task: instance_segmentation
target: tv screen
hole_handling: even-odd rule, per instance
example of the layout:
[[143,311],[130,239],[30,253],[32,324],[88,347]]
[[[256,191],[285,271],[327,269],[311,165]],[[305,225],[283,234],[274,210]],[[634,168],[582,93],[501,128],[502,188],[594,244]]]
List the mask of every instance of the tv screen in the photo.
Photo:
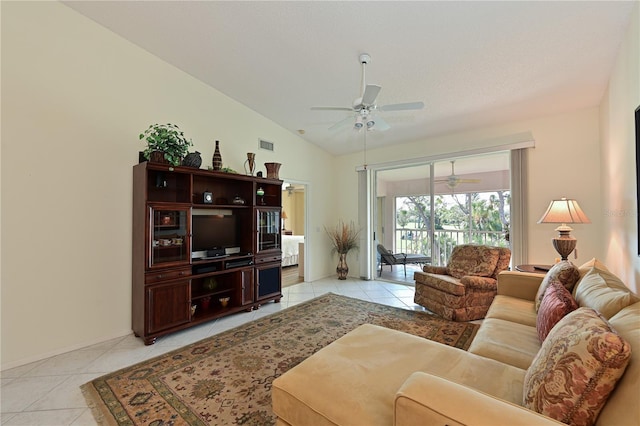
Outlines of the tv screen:
[[233,247],[237,246],[237,225],[235,216],[231,215],[220,216],[216,215],[194,215],[192,218],[192,251],[196,251],[209,250],[217,247],[224,248]]

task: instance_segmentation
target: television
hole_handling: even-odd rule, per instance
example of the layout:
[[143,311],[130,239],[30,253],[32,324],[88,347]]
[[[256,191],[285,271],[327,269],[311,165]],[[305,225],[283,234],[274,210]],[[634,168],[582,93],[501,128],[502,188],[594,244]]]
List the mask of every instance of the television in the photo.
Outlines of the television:
[[196,210],[194,209],[192,213],[192,226],[191,230],[192,238],[192,252],[211,250],[218,248],[228,248],[238,246],[238,224],[235,216],[231,214],[220,214],[220,212],[215,210]]

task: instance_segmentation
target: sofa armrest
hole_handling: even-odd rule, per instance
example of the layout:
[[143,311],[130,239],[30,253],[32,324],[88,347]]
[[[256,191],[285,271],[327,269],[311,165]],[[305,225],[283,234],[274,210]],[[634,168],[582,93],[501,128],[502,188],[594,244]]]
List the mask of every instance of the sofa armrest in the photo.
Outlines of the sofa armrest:
[[442,266],[423,265],[423,272],[436,274],[441,275],[448,275],[447,272],[447,268]]
[[559,422],[523,407],[470,388],[424,372],[415,372],[407,379],[396,394],[394,405],[394,426],[435,425],[510,425],[514,426],[547,425],[564,425]]
[[534,300],[540,285],[545,275],[532,273],[511,271],[504,271],[498,274],[497,291],[497,295],[504,295],[532,301]]

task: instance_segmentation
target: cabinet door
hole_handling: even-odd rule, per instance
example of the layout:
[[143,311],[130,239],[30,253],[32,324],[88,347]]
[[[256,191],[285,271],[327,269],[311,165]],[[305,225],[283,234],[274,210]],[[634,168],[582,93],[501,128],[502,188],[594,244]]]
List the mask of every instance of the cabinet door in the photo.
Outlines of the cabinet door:
[[176,282],[165,284],[154,285],[147,287],[148,321],[148,333],[153,333],[179,325],[186,323],[190,321],[190,280]]
[[149,268],[156,268],[171,266],[171,265],[188,264],[190,260],[189,215],[189,208],[175,208],[153,205],[149,207],[149,218],[150,222],[149,229]]
[[252,268],[250,269],[246,269],[241,271],[242,290],[242,304],[243,306],[254,302],[254,272]]
[[271,263],[256,267],[256,299],[257,301],[274,296],[281,295],[281,263]]
[[281,250],[281,213],[280,208],[257,208],[257,241],[256,254],[263,254],[266,252],[273,250]]

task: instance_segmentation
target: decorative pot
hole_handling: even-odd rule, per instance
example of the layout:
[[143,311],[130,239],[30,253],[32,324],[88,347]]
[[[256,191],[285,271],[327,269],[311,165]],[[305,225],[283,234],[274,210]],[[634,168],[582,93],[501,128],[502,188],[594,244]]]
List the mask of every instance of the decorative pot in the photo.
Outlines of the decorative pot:
[[282,163],[278,163],[272,162],[270,163],[264,163],[265,166],[267,171],[267,178],[272,179],[279,179],[279,169]]
[[200,152],[196,151],[195,152],[187,154],[182,162],[182,165],[185,166],[195,168],[200,168],[201,164],[202,164],[202,160]]
[[149,161],[152,162],[169,164],[168,160],[165,159],[164,152],[160,151],[152,151],[149,155]]
[[349,268],[347,264],[346,259],[347,254],[345,253],[340,253],[339,256],[339,261],[336,270],[338,277],[339,280],[346,280],[348,274]]
[[220,171],[222,168],[222,159],[219,147],[219,142],[217,139],[215,142],[215,149],[212,160],[212,166],[214,171]]
[[206,310],[209,308],[211,299],[210,297],[206,297],[201,300],[202,309],[205,310]]

